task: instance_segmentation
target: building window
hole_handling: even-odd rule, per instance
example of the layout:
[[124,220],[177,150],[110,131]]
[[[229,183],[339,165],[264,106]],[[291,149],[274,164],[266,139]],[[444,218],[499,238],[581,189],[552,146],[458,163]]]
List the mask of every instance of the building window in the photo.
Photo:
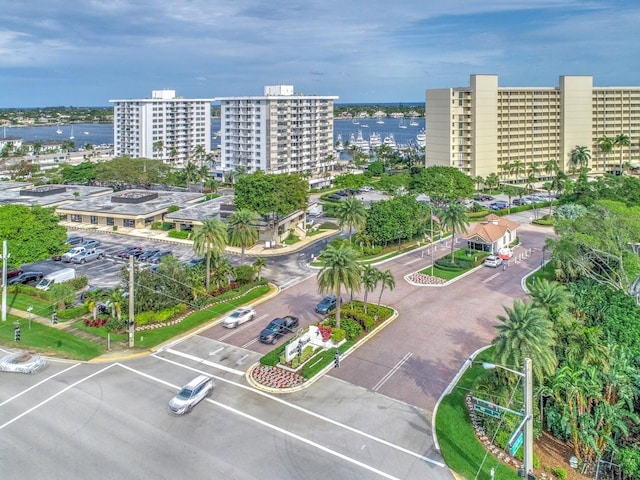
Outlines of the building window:
[[107,226],[111,226],[115,225],[115,222],[113,217],[106,217],[106,224]]
[[135,228],[135,221],[132,219],[123,219],[123,226],[127,228]]
[[148,225],[154,222],[154,217],[146,217],[144,221],[145,225]]
[[90,223],[93,224],[98,224],[98,217],[93,215],[91,216],[90,217]]
[[77,222],[81,223],[82,221],[82,215],[76,214],[71,214],[71,221],[73,222]]

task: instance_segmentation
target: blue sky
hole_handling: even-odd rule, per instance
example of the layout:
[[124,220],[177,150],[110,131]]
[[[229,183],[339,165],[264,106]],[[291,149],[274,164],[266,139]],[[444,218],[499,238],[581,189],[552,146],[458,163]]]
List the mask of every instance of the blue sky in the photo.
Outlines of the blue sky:
[[631,0],[277,0],[0,0],[0,108],[47,106],[107,106],[109,99],[149,97],[153,89],[174,88],[180,96],[198,98],[240,95],[262,95],[264,85],[293,84],[297,93],[340,96],[339,103],[374,102],[422,102],[425,89],[467,85],[470,73],[498,73],[500,86],[556,86],[560,75],[594,75],[594,86],[639,85],[640,37],[640,1]]

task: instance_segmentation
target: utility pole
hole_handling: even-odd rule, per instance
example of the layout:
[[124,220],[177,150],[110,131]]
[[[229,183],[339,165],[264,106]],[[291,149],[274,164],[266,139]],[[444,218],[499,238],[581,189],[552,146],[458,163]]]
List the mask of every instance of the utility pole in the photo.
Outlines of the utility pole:
[[3,239],[2,250],[2,308],[1,317],[3,322],[5,322],[7,318],[7,261],[9,257],[7,250],[7,241]]
[[533,473],[533,389],[532,360],[529,358],[524,358],[523,387],[525,413],[524,433],[524,450],[523,454],[525,477],[527,480],[529,473]]
[[134,348],[135,323],[134,316],[134,256],[130,254],[129,259],[129,316],[128,321],[129,343],[129,347]]

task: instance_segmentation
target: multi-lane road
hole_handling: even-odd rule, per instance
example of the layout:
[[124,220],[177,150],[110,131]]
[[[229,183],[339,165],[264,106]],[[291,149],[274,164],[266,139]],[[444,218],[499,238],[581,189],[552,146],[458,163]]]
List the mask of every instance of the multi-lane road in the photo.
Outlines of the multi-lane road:
[[[274,317],[289,314],[297,315],[302,327],[322,318],[312,310],[320,298],[313,270],[306,264],[322,245],[278,259],[268,259],[269,268],[282,290],[278,296],[256,306],[256,319],[231,331],[217,324],[152,355],[110,364],[77,364],[52,361],[48,368],[34,376],[3,375],[0,379],[0,451],[4,478],[176,478],[403,478],[452,479],[433,443],[432,413],[439,396],[471,353],[492,341],[497,314],[516,297],[523,297],[520,279],[541,263],[541,248],[549,231],[525,224],[518,232],[524,248],[531,249],[531,256],[503,271],[484,267],[446,287],[421,287],[408,284],[403,276],[426,266],[430,257],[417,250],[378,266],[393,271],[397,288],[383,292],[382,302],[399,310],[400,317],[340,363],[341,367],[304,391],[277,397],[254,390],[244,379],[244,371],[272,347],[256,342],[259,331]],[[185,417],[171,417],[166,404],[178,388],[199,372],[215,376],[217,384],[214,394]],[[178,254],[182,260],[193,254],[187,251]],[[377,300],[378,291],[369,296]]]

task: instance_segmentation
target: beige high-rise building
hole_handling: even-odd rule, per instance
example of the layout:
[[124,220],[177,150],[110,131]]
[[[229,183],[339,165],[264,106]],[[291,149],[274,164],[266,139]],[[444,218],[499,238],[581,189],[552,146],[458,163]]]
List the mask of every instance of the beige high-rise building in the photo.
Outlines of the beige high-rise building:
[[215,99],[221,102],[221,173],[243,168],[249,173],[260,170],[270,173],[316,173],[333,169],[337,162],[333,144],[333,103],[339,97],[294,94],[294,86],[287,85],[265,86],[263,96],[219,97]]
[[[589,164],[592,173],[619,172],[621,163],[639,164],[640,160],[638,142],[640,135],[640,87],[593,87],[592,76],[560,76],[558,87],[499,87],[497,75],[471,75],[469,87],[426,89],[426,165],[454,166],[471,177],[498,174],[503,181],[524,179],[535,165],[540,172],[534,175],[540,179],[548,177],[545,167],[549,160],[556,160],[561,169],[568,172],[572,170],[571,151],[577,146],[586,146],[592,155]],[[604,136],[614,137],[625,133],[630,139],[630,146],[616,147],[606,156],[600,149],[598,140]]]

